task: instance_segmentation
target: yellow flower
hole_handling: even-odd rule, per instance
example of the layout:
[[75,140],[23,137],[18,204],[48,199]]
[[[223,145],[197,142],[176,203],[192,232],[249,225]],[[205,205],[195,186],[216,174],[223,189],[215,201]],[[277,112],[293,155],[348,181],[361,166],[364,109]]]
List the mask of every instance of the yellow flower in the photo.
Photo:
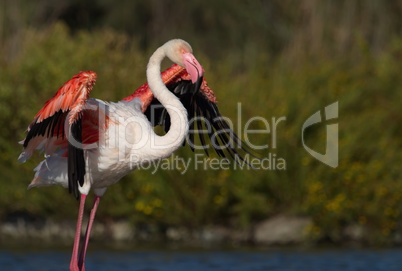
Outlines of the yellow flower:
[[152,213],[153,209],[151,206],[146,206],[143,211],[144,214],[149,215]]
[[215,204],[219,205],[223,203],[223,197],[219,195],[216,195],[214,198],[214,200]]
[[162,200],[161,200],[157,198],[152,201],[152,205],[155,207],[161,207],[162,205]]
[[140,201],[135,204],[135,209],[138,211],[143,211],[143,210],[145,206],[143,202]]

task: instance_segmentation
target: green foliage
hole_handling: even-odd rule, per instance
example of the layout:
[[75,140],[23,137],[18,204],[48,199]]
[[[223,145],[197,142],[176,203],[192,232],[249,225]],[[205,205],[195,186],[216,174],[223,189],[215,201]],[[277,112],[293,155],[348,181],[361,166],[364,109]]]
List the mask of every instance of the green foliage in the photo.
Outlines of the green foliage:
[[[13,24],[12,5],[3,4],[7,13],[2,21],[5,26],[15,26],[17,35],[8,29],[1,32],[0,51],[0,123],[3,127],[0,139],[0,219],[15,212],[23,212],[42,217],[50,216],[56,219],[75,218],[77,202],[61,187],[40,188],[27,192],[26,187],[33,175],[32,169],[43,158],[38,154],[21,166],[16,160],[22,148],[17,144],[34,115],[65,81],[80,70],[95,70],[99,78],[91,96],[105,100],[117,101],[130,94],[145,81],[145,69],[149,55],[156,46],[143,46],[163,42],[172,35],[184,37],[193,44],[196,56],[205,68],[205,76],[217,96],[221,113],[233,121],[234,129],[244,138],[245,122],[256,116],[265,117],[271,130],[269,134],[250,135],[250,141],[256,145],[268,144],[269,148],[258,152],[264,158],[274,155],[285,162],[283,170],[271,166],[268,170],[235,169],[225,170],[203,169],[195,160],[208,159],[198,151],[194,154],[187,149],[179,150],[169,161],[171,168],[154,172],[154,167],[138,170],[109,188],[100,206],[98,220],[127,218],[134,224],[149,223],[159,226],[178,225],[194,228],[210,224],[223,224],[241,229],[277,213],[305,215],[313,218],[312,239],[329,238],[335,242],[341,239],[346,225],[361,225],[370,232],[371,242],[385,242],[401,225],[401,141],[402,135],[400,102],[402,98],[402,41],[398,36],[398,7],[374,1],[360,7],[358,0],[349,4],[359,11],[359,16],[343,12],[350,7],[344,0],[338,6],[318,1],[266,1],[245,1],[245,6],[231,5],[222,0],[205,7],[201,1],[194,1],[194,5],[178,7],[181,16],[171,17],[173,6],[166,7],[170,12],[163,13],[154,2],[148,5],[135,1],[123,1],[93,27],[76,27],[62,23],[29,27],[32,17],[26,15],[19,25]],[[305,151],[301,143],[301,127],[309,116],[335,101],[339,101],[339,166],[333,169],[316,160]],[[307,145],[323,154],[325,148],[325,122],[308,130],[306,134]],[[119,10],[129,11],[133,6],[145,11],[138,19],[120,15]],[[186,173],[172,165],[175,156],[191,162]],[[379,17],[382,11],[390,12],[389,18],[374,26],[369,19]],[[263,121],[253,121],[248,129],[267,129]],[[107,9],[113,2],[97,1],[97,9]],[[277,124],[276,134],[271,127],[280,117],[287,118]],[[338,16],[337,25],[327,16]],[[217,157],[212,155],[206,163],[216,161]],[[185,20],[199,23],[183,24]],[[70,6],[79,2],[66,1]],[[154,26],[164,22],[160,29]],[[41,1],[44,10],[47,2]],[[228,8],[224,15],[219,11]],[[106,24],[115,28],[104,28]],[[30,14],[25,10],[20,14]],[[242,120],[239,126],[239,113]]]

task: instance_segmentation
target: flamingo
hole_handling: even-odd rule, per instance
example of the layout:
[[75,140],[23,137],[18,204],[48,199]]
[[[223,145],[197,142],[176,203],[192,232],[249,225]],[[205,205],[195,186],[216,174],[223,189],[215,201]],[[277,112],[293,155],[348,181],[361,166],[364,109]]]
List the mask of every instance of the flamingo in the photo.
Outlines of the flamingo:
[[[167,42],[156,50],[150,57],[146,72],[147,82],[129,96],[118,102],[107,102],[88,97],[98,77],[94,71],[84,71],[74,76],[63,85],[35,116],[28,128],[26,138],[20,142],[23,146],[23,150],[18,160],[23,163],[37,150],[43,150],[45,158],[34,170],[35,175],[28,188],[53,185],[63,185],[79,200],[78,216],[69,270],[85,270],[85,259],[91,231],[100,200],[109,186],[115,183],[145,162],[166,158],[184,144],[187,134],[190,147],[194,152],[194,133],[189,133],[189,129],[194,131],[196,122],[198,130],[205,127],[213,147],[219,156],[243,160],[245,152],[249,153],[244,144],[221,115],[216,105],[216,98],[203,76],[204,70],[194,56],[190,44],[180,39],[175,39]],[[94,193],[94,199],[85,234],[81,243],[81,232],[86,198],[91,189]],[[174,64],[161,74],[161,62],[167,56]],[[161,136],[156,134],[152,128],[157,125],[164,125],[166,133]],[[204,136],[201,132],[199,136],[201,143],[206,146]],[[238,141],[237,150],[231,142]],[[240,154],[239,145],[244,152]]]

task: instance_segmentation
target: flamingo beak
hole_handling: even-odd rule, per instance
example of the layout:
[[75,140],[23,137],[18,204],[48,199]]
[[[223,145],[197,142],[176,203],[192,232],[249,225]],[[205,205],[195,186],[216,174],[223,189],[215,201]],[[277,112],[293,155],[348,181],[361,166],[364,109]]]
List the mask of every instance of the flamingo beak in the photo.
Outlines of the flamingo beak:
[[[197,82],[197,85],[200,78],[202,79],[202,77],[204,72],[202,67],[193,54],[189,53],[184,53],[183,55],[183,59],[184,65],[191,78],[193,84]],[[199,84],[203,81],[201,80],[199,83]]]

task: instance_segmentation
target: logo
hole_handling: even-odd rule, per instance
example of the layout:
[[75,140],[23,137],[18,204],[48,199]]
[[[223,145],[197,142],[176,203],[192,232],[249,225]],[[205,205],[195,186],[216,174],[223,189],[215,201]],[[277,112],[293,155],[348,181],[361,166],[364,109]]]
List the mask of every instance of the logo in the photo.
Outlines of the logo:
[[[303,146],[308,153],[315,158],[325,164],[335,169],[338,165],[338,123],[326,125],[326,147],[325,154],[319,153],[310,148],[305,144],[304,133],[307,128],[315,124],[322,122],[321,111],[319,110],[309,117],[304,123],[302,127],[302,142]],[[338,101],[325,107],[324,111],[325,119],[324,121],[326,121],[338,118]]]

